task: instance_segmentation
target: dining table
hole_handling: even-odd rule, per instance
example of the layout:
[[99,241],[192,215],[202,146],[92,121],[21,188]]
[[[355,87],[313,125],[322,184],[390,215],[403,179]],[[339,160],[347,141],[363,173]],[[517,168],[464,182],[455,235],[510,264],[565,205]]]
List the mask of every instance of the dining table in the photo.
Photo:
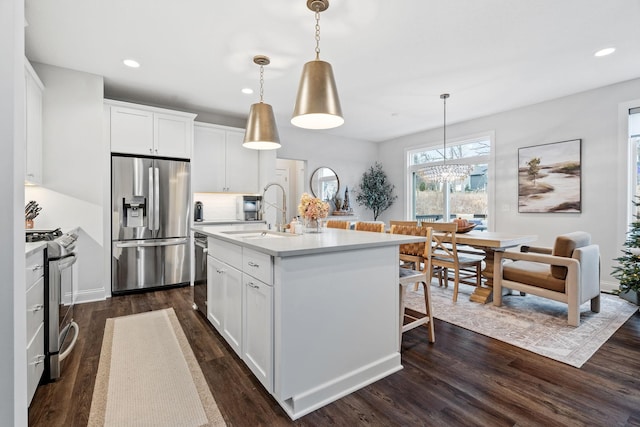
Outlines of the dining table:
[[482,271],[482,275],[485,280],[481,287],[476,287],[470,297],[470,300],[479,303],[487,303],[492,301],[493,297],[493,279],[495,275],[502,276],[502,270],[503,254],[506,249],[515,247],[532,242],[537,240],[537,235],[521,234],[506,232],[481,231],[473,230],[468,232],[456,234],[456,245],[467,245],[485,252],[485,266]]

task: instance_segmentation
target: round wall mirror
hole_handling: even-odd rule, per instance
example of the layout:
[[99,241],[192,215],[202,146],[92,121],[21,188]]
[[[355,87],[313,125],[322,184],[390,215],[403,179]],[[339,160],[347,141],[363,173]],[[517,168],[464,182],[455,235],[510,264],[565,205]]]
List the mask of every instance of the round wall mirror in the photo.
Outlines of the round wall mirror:
[[319,167],[312,173],[310,181],[310,188],[313,196],[319,198],[324,201],[331,200],[333,199],[340,189],[339,179],[335,171],[327,167]]

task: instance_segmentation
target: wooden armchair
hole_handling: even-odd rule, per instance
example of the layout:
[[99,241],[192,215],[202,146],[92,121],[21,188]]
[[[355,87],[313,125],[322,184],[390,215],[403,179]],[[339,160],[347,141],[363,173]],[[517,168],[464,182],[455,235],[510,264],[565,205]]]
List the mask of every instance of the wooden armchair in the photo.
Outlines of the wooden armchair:
[[494,305],[500,306],[502,302],[502,287],[547,298],[568,304],[568,324],[572,326],[579,326],[580,320],[580,305],[587,301],[591,301],[591,311],[600,312],[600,283],[599,246],[591,243],[591,236],[585,232],[579,231],[557,236],[553,249],[548,248],[524,247],[520,249],[524,252],[504,252],[503,258],[515,261],[510,263],[504,263],[502,277],[494,277],[493,290]]
[[[459,254],[456,242],[457,223],[433,223],[428,226],[433,227],[433,235],[432,268],[436,269],[440,267],[443,271],[444,281],[448,281],[448,274],[450,270],[454,272],[454,284],[453,301],[457,302],[459,283],[463,280],[467,283],[477,286],[481,286],[482,257],[476,256],[464,256]],[[466,280],[471,277],[475,279],[473,282]]]

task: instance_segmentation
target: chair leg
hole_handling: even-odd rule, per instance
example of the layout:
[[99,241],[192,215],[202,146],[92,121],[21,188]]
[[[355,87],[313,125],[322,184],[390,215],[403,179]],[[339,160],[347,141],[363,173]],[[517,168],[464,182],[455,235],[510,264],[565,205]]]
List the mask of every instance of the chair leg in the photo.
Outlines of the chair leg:
[[399,311],[400,315],[399,324],[399,339],[398,348],[400,352],[401,347],[403,332],[404,317],[405,305],[406,287],[402,285],[399,285],[399,290],[400,294],[399,299]]
[[429,320],[427,325],[428,329],[428,336],[429,342],[434,343],[435,341],[435,335],[433,317],[431,301],[430,284],[426,282],[422,282],[424,290],[424,294],[426,314]]
[[598,295],[590,300],[591,310],[592,312],[599,313],[600,311],[600,294],[598,294]]
[[459,283],[459,269],[455,269],[454,276],[454,287],[453,298],[453,302],[457,302],[458,291]]

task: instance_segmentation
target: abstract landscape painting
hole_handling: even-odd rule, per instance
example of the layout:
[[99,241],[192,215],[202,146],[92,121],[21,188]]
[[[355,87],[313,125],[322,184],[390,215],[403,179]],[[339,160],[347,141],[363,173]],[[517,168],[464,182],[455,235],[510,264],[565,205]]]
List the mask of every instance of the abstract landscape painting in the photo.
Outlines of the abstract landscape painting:
[[567,141],[520,148],[518,158],[518,200],[519,212],[581,212],[581,139]]

